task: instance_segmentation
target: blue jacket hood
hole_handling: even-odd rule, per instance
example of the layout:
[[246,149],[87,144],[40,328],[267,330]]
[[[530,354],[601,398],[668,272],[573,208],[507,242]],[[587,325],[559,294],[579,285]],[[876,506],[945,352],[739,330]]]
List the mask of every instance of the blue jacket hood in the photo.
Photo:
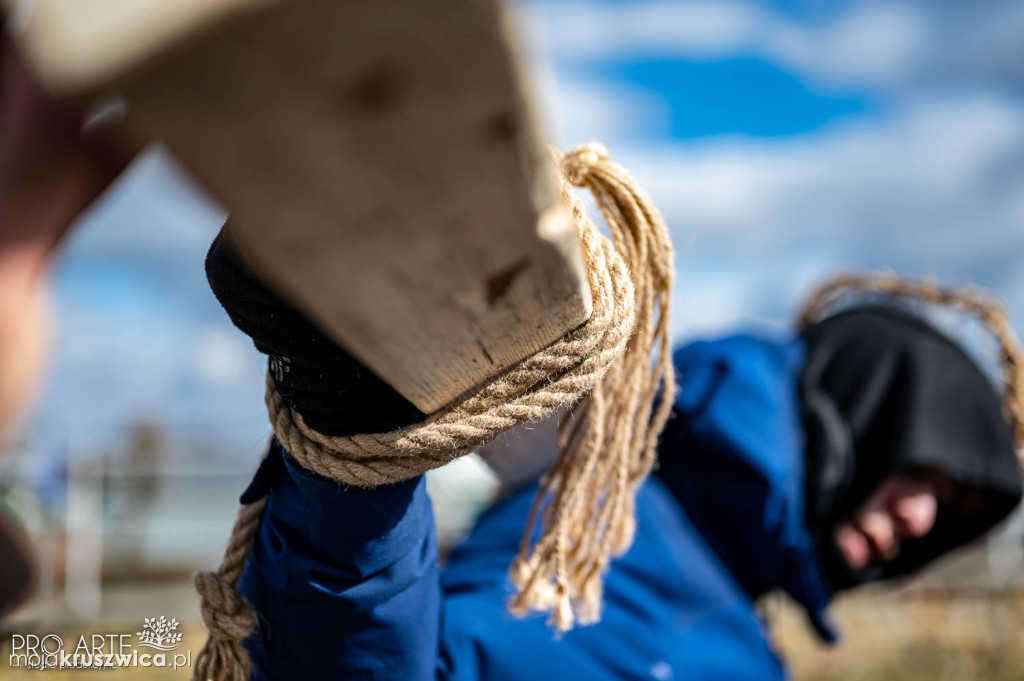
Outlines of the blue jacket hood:
[[660,449],[660,475],[684,509],[745,591],[753,598],[775,589],[782,589],[805,608],[815,628],[829,642],[837,638],[826,618],[826,608],[832,593],[823,576],[813,536],[806,525],[804,499],[804,442],[798,387],[805,354],[801,340],[775,341],[744,334],[717,340],[694,342],[677,350],[674,355],[680,390],[675,402],[675,417],[666,429]]

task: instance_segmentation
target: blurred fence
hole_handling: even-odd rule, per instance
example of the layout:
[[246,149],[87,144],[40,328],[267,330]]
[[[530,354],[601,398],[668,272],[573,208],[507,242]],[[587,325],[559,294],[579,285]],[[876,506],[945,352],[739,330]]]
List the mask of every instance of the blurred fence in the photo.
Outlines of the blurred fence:
[[[44,608],[50,617],[93,623],[110,615],[107,593],[123,593],[127,584],[167,584],[173,594],[190,584],[190,573],[219,563],[240,496],[257,466],[264,440],[249,434],[242,436],[247,445],[232,448],[227,443],[239,440],[238,434],[197,432],[167,434],[147,424],[135,424],[122,440],[124,446],[96,446],[94,438],[83,438],[48,453],[28,447],[9,453],[14,459],[0,475],[0,500],[27,529],[33,540],[41,571],[36,608]],[[465,532],[494,494],[496,483],[481,461],[470,457],[428,477],[428,487],[435,504],[440,544],[447,548]]]
[[[218,563],[236,509],[237,499],[256,467],[264,440],[262,434],[195,431],[166,434],[141,425],[119,439],[121,447],[96,446],[109,439],[84,437],[55,453],[24,446],[0,473],[0,499],[23,519],[32,534],[42,569],[39,594],[32,605],[4,624],[9,631],[77,631],[99,626],[134,626],[142,616],[173,615],[187,627],[189,645],[196,652],[203,639],[189,573]],[[1024,646],[1019,645],[1024,619],[1024,545],[1020,539],[1024,518],[1019,513],[997,534],[949,557],[908,584],[869,589],[840,598],[834,611],[844,634],[844,644],[833,650],[826,649],[809,634],[802,614],[776,597],[764,605],[777,643],[791,664],[796,681],[878,681],[970,679],[1009,680],[1024,676]],[[451,546],[465,533],[496,492],[497,482],[478,458],[467,457],[428,476],[428,488],[435,505],[441,547]]]

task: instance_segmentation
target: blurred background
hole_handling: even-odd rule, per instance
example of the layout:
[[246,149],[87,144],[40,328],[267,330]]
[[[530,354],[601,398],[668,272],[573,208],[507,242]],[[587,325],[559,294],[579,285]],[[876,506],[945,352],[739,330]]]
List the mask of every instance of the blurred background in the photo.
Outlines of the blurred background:
[[[647,187],[667,219],[676,242],[678,275],[674,329],[678,341],[746,326],[784,334],[804,295],[836,269],[886,268],[955,285],[972,281],[999,291],[1019,321],[1024,315],[1024,3],[952,1],[708,0],[703,2],[519,1],[511,5],[533,92],[551,140],[563,149],[596,138]],[[133,632],[144,616],[174,616],[186,624],[185,643],[197,652],[203,641],[188,575],[218,562],[238,500],[271,432],[262,406],[264,362],[241,333],[235,331],[208,290],[203,271],[204,252],[224,217],[162,149],[150,148],[81,221],[55,273],[58,331],[49,378],[37,408],[0,463],[0,503],[13,510],[36,540],[43,571],[38,600],[5,625],[10,631],[73,629],[109,623]],[[799,679],[1018,679],[1024,677],[1024,524],[1019,513],[1000,533],[907,585],[845,598],[836,609],[847,640],[837,651],[823,651],[785,603],[770,601],[764,607]],[[430,480],[443,541],[462,533],[495,487],[481,463],[467,459]]]

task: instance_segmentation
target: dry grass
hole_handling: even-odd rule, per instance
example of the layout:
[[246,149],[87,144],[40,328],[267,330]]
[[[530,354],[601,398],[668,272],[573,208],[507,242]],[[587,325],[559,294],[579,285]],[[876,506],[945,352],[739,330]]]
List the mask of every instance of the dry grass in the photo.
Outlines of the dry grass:
[[939,594],[917,594],[910,596],[863,595],[842,599],[833,610],[844,638],[836,648],[823,648],[806,629],[802,616],[790,605],[773,613],[772,621],[777,643],[789,661],[796,681],[1018,681],[1024,678],[1024,595],[986,595],[949,597]]
[[[777,642],[789,662],[795,681],[1019,681],[1024,678],[1024,595],[962,596],[951,598],[938,595],[916,594],[912,596],[859,595],[841,600],[833,611],[843,631],[843,642],[834,649],[824,648],[806,628],[802,615],[792,606],[771,603],[771,619]],[[146,681],[167,681],[189,679],[189,670],[127,668],[115,670],[51,670],[41,677],[36,671],[12,669],[8,667],[9,637],[4,635],[0,650],[0,680],[17,681],[88,679],[96,681],[138,679]],[[206,635],[197,623],[185,624],[182,651],[191,649],[193,661]],[[80,633],[134,633],[133,625],[95,627],[90,630],[53,630],[67,641],[77,640]],[[34,633],[51,633],[49,628]]]

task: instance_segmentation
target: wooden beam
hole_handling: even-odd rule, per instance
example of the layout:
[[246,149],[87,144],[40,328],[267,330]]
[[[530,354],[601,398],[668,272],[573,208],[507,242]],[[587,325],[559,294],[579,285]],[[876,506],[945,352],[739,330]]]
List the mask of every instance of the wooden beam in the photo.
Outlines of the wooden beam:
[[26,17],[23,41],[44,79],[57,91],[73,97],[117,90],[127,102],[127,127],[142,139],[161,138],[231,212],[230,229],[255,269],[329,334],[424,411],[432,411],[567,333],[589,317],[591,302],[575,228],[560,204],[551,160],[531,117],[508,45],[500,8],[494,0],[344,0],[175,0],[36,0],[36,14]]
[[94,93],[109,88],[116,78],[219,21],[230,22],[242,13],[254,11],[276,0],[174,0],[170,2],[159,0],[0,0],[10,14],[37,73],[54,93],[67,96]]

